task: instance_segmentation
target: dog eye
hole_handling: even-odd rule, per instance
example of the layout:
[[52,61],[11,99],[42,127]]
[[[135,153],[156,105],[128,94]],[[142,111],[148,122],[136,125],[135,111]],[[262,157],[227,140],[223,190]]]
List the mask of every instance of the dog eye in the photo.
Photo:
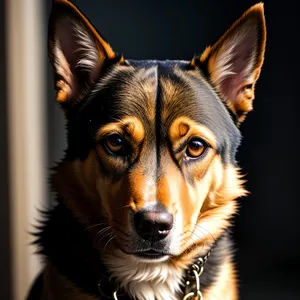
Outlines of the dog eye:
[[119,155],[123,155],[123,154],[125,147],[125,142],[123,138],[119,135],[118,134],[114,134],[106,138],[105,143],[105,145],[109,151],[115,154]]
[[207,147],[207,146],[206,142],[205,142],[199,138],[194,138],[189,141],[187,146],[186,155],[191,158],[195,158],[201,156],[204,152]]

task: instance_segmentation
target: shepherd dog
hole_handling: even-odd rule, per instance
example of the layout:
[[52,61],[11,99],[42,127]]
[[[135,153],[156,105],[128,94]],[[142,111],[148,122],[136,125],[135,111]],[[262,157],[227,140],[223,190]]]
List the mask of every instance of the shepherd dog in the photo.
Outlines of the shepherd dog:
[[76,6],[67,0],[58,0],[53,2],[49,23],[48,49],[56,88],[56,100],[65,113],[67,134],[67,146],[63,160],[54,167],[50,181],[57,201],[47,212],[43,212],[35,242],[44,262],[44,269],[30,289],[27,299],[58,300],[74,299],[79,300],[131,299],[142,300],[235,300],[239,298],[237,274],[233,254],[234,248],[230,231],[239,205],[239,198],[248,194],[244,187],[245,181],[235,159],[236,153],[241,140],[240,125],[253,107],[254,91],[263,64],[266,40],[266,30],[263,4],[259,3],[251,7],[214,43],[189,61],[181,60],[131,60],[116,53],[110,45]]

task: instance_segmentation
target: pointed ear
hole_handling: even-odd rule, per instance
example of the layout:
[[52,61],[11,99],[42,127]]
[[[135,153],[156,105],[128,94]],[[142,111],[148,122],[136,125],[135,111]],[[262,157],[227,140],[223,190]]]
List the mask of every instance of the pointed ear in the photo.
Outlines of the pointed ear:
[[208,47],[201,56],[198,62],[203,69],[208,73],[210,80],[216,90],[229,108],[236,116],[238,122],[243,121],[247,113],[252,110],[252,104],[254,97],[254,89],[256,81],[259,77],[264,58],[266,38],[266,32],[263,3],[260,3],[253,6],[238,19],[213,46]]
[[94,82],[98,77],[103,67],[106,62],[116,60],[116,55],[110,46],[99,34],[87,19],[73,4],[66,0],[57,0],[53,2],[53,6],[49,22],[49,26],[48,49],[50,60],[54,69],[57,92],[56,100],[66,109],[78,102],[85,96]]

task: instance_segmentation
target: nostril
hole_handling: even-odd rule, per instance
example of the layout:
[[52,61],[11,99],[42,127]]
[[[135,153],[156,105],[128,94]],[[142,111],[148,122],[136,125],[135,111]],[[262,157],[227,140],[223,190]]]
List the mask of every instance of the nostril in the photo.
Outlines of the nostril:
[[173,226],[173,215],[167,212],[159,210],[141,210],[135,214],[134,219],[134,225],[138,234],[145,239],[155,241],[160,240],[166,237],[169,233]]

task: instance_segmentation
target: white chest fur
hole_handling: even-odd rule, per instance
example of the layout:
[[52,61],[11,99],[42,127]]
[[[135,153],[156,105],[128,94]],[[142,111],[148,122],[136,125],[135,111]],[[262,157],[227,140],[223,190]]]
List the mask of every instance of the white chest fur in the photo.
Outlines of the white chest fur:
[[117,256],[114,252],[114,255],[105,255],[105,261],[113,278],[117,279],[124,290],[135,299],[142,300],[178,300],[178,293],[180,290],[184,271],[173,266],[167,261],[158,263],[144,262],[139,261],[130,255],[119,253]]

